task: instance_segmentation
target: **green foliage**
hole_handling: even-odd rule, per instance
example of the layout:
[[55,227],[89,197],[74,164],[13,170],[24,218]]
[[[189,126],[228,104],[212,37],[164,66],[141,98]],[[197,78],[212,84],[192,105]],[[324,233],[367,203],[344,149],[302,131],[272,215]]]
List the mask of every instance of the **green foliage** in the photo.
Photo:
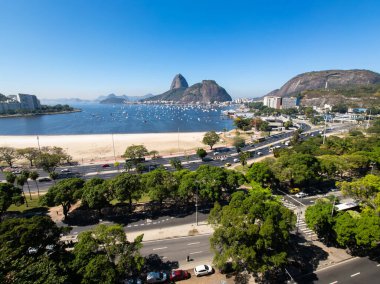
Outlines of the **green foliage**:
[[333,211],[333,205],[331,202],[327,202],[323,200],[318,200],[314,205],[310,206],[306,209],[305,216],[305,220],[308,227],[317,233],[319,237],[323,237],[327,242],[333,241],[335,239],[335,235],[333,229],[334,224]]
[[210,149],[212,149],[214,145],[218,142],[219,142],[220,138],[218,134],[217,135],[215,131],[209,131],[204,135],[203,140],[202,139],[203,144],[210,146]]
[[336,234],[336,240],[338,244],[344,247],[347,247],[352,248],[356,246],[355,238],[357,227],[357,220],[351,216],[351,214],[347,212],[344,212],[340,214],[335,218],[335,223],[333,228]]
[[176,158],[172,158],[171,160],[170,158],[170,164],[175,170],[179,171],[179,170],[183,169],[183,167],[180,159]]
[[251,155],[250,152],[240,152],[239,154],[239,158],[242,165],[243,166],[245,166],[247,164],[247,160],[249,159]]
[[237,117],[234,121],[234,125],[239,129],[246,131],[251,129],[251,119],[249,118],[245,118]]
[[136,200],[140,199],[143,191],[140,176],[138,175],[127,173],[122,173],[110,180],[109,185],[112,193],[115,198],[122,202],[128,199],[130,208],[132,208],[132,200]]
[[149,153],[145,146],[143,145],[133,145],[128,147],[127,148],[123,156],[124,157],[127,159],[130,159],[134,165],[138,165],[136,164],[140,162],[138,161],[149,154]]
[[18,156],[17,152],[14,148],[10,147],[0,147],[0,162],[3,161],[8,164],[9,167],[12,167],[15,160],[16,160]]
[[57,154],[46,153],[42,153],[37,157],[36,162],[36,166],[43,169],[45,171],[49,173],[52,173],[60,163],[61,161],[62,156]]
[[273,173],[267,163],[263,162],[258,162],[253,164],[252,164],[248,171],[246,175],[246,177],[249,182],[253,181],[258,183],[263,187],[269,187],[272,183],[276,182],[274,180],[275,178]]
[[232,144],[235,148],[236,146],[237,152],[240,152],[240,149],[244,147],[245,145],[245,140],[242,138],[238,136],[234,137],[233,140]]
[[211,211],[209,220],[215,228],[214,233],[210,241],[212,249],[215,253],[214,260],[214,264],[220,268],[228,261],[232,263],[233,268],[239,271],[246,270],[251,273],[265,273],[271,271],[275,271],[287,263],[287,254],[290,232],[293,228],[295,223],[295,215],[288,209],[283,206],[275,197],[271,195],[270,191],[259,188],[246,194],[239,192],[233,194],[229,205],[222,208],[218,205]]
[[18,206],[24,203],[24,199],[22,196],[22,191],[20,188],[16,187],[12,184],[8,183],[0,183],[0,214],[4,213],[13,203],[17,206]]
[[142,178],[143,184],[145,187],[151,200],[158,201],[162,206],[163,201],[167,198],[171,196],[176,190],[177,186],[177,181],[172,173],[165,170],[164,168],[160,167],[148,173],[143,174]]
[[196,152],[197,156],[198,156],[202,159],[207,156],[207,152],[203,149],[202,148],[198,148]]
[[369,249],[377,247],[380,241],[380,219],[379,215],[369,214],[362,214],[361,218],[358,219],[355,238],[358,246],[360,246],[364,249]]
[[112,195],[109,189],[108,184],[105,180],[95,177],[85,182],[83,188],[83,192],[81,198],[82,204],[87,206],[92,209],[98,209],[99,211],[104,207],[108,205]]
[[28,148],[18,149],[17,150],[17,154],[21,157],[25,158],[26,159],[30,162],[30,166],[33,167],[33,163],[36,159],[40,153],[38,149],[37,148],[29,147]]
[[55,206],[62,205],[65,218],[67,218],[68,213],[72,205],[80,199],[82,195],[82,189],[84,184],[84,180],[77,178],[72,178],[66,179],[60,181],[51,187],[50,187],[48,191],[44,196],[41,201],[41,205],[51,206]]

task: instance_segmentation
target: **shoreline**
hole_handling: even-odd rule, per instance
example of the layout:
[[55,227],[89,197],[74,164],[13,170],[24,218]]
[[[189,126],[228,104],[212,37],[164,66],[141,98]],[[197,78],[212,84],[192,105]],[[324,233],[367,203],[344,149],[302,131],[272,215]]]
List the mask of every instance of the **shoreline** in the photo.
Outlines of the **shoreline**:
[[0,118],[13,118],[26,117],[30,117],[42,115],[48,115],[63,114],[74,113],[83,111],[80,109],[75,109],[71,111],[49,112],[43,113],[36,113],[18,114],[14,114],[10,115],[2,114],[1,113]]
[[[31,147],[37,148],[47,146],[54,146],[63,148],[68,154],[72,156],[74,161],[82,162],[109,161],[121,160],[126,148],[132,145],[144,145],[148,151],[156,150],[161,155],[185,155],[193,153],[198,148],[208,149],[209,147],[201,142],[206,132],[171,132],[169,133],[151,133],[129,134],[100,134],[70,135],[0,135],[0,147],[12,147],[17,149]],[[220,143],[216,146],[224,144]]]

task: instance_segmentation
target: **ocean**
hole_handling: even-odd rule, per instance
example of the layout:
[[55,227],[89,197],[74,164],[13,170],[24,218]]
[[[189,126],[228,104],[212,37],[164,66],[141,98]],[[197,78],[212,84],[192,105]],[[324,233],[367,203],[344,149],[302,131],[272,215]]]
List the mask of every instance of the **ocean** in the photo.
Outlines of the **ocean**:
[[228,108],[209,106],[205,107],[193,106],[159,105],[147,105],[143,104],[135,105],[111,105],[95,103],[88,103],[84,104],[69,104],[74,107],[82,109],[82,112],[48,115],[41,115],[29,117],[0,118],[0,135],[55,135],[74,134],[141,133],[188,132],[217,131],[229,130],[233,128],[233,121],[222,114],[222,111]]

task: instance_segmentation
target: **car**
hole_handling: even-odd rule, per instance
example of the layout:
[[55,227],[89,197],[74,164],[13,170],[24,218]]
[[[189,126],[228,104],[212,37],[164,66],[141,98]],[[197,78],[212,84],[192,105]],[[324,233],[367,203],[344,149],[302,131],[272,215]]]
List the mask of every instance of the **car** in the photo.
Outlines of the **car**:
[[263,155],[263,153],[259,151],[260,152],[257,152],[258,157],[259,156]]
[[167,273],[163,272],[149,272],[147,275],[146,283],[163,283],[167,281],[168,280],[168,276]]
[[220,161],[224,161],[227,160],[227,157],[222,156],[220,159]]
[[336,192],[340,190],[341,189],[335,188],[330,189],[331,192]]
[[31,254],[36,254],[38,252],[38,248],[33,247],[29,247],[27,251],[28,254],[33,255]]
[[103,163],[102,168],[109,168],[111,166],[108,164],[104,164]]
[[213,153],[214,156],[221,154],[220,153],[216,151],[216,152]]
[[185,280],[189,278],[191,276],[189,272],[185,270],[173,270],[170,274],[170,281],[176,281]]
[[66,173],[70,172],[70,170],[66,168],[61,170],[62,173]]
[[237,163],[241,161],[237,158],[234,158],[233,161],[235,163]]
[[52,179],[48,177],[41,177],[37,179],[39,182],[48,182],[52,181]]
[[209,265],[199,265],[194,268],[194,273],[197,277],[206,275],[214,273],[213,272],[213,268]]
[[227,163],[226,162],[225,167],[227,167],[231,166],[231,163]]
[[128,279],[125,279],[123,282],[123,284],[141,284],[143,283],[141,279],[137,278],[132,278]]
[[201,160],[204,162],[209,162],[214,160],[210,157],[205,157]]
[[308,196],[308,194],[303,192],[300,192],[294,195],[296,196],[294,197],[301,198]]

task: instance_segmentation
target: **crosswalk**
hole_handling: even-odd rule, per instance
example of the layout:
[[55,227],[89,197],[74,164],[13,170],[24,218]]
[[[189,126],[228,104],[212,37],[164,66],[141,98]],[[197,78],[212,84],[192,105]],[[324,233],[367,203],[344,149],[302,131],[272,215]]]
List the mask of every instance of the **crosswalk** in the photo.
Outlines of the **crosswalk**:
[[298,207],[291,202],[284,198],[282,198],[282,202],[284,206],[293,211],[297,216],[297,220],[296,227],[297,233],[301,233],[305,238],[306,240],[311,241],[318,240],[318,236],[315,233],[315,232],[308,228],[303,215],[298,211]]

